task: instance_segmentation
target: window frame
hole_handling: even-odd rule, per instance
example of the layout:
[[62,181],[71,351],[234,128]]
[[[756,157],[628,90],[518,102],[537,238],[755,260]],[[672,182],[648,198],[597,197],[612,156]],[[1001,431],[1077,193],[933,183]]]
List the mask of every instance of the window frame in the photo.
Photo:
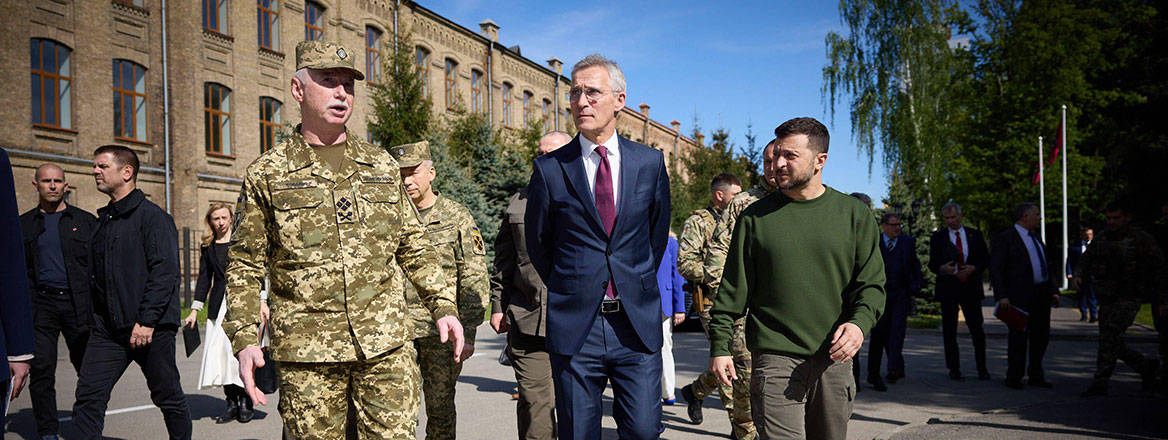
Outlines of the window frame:
[[471,96],[472,112],[479,113],[483,112],[481,88],[480,85],[483,80],[483,73],[476,69],[471,69]]
[[430,94],[430,90],[428,81],[429,65],[429,59],[432,53],[429,49],[419,45],[415,50],[415,64],[417,67],[423,91],[423,98],[429,98]]
[[523,119],[524,125],[531,120],[533,116],[534,110],[531,106],[531,102],[534,98],[534,93],[526,89],[523,93]]
[[457,74],[458,62],[451,58],[445,58],[444,63],[444,84],[445,102],[447,110],[454,110],[457,90]]
[[504,82],[502,86],[502,104],[503,122],[505,127],[512,127],[511,112],[512,114],[512,102],[509,95],[512,93],[513,87],[510,83]]
[[[72,94],[71,57],[73,50],[61,42],[46,38],[30,38],[30,59],[33,58],[33,44],[37,45],[35,60],[30,65],[30,113],[32,125],[40,127],[72,131]],[[53,71],[44,70],[44,47],[46,42],[50,43],[53,50]],[[46,83],[51,84],[53,101],[52,109],[54,118],[50,121],[46,118]],[[39,123],[37,115],[31,115],[38,107],[40,111]],[[61,70],[63,65],[68,71],[62,74]],[[37,86],[33,88],[32,81],[37,81]],[[35,91],[39,91],[39,96],[33,96]],[[62,48],[65,56],[61,58]],[[35,64],[40,64],[39,69]]]
[[[260,48],[274,52],[279,52],[280,40],[279,36],[280,20],[279,4],[278,0],[257,0],[257,43]],[[265,26],[267,31],[266,36],[269,38],[265,45]],[[268,1],[268,6],[264,6],[264,1]]]
[[[281,130],[282,126],[281,114],[283,103],[274,97],[266,96],[259,97],[260,121],[260,154],[265,153],[275,146],[276,134]],[[273,115],[275,120],[272,120]]]
[[[113,59],[113,80],[112,87],[114,94],[114,136],[115,140],[146,143],[148,131],[146,124],[147,115],[146,75],[147,69],[143,66],[128,59]],[[138,81],[142,81],[142,92],[131,89],[120,87],[124,79],[121,75],[124,71],[121,64],[129,64],[132,85],[136,87]],[[129,119],[131,124],[127,127],[126,120],[126,100],[129,100]],[[140,112],[137,99],[141,99]],[[142,128],[142,133],[138,133],[138,128]],[[119,118],[122,123],[119,131]],[[131,133],[125,133],[129,127]],[[137,76],[140,70],[141,76]]]
[[310,1],[306,1],[304,11],[305,41],[323,41],[325,32],[325,27],[324,23],[315,23],[309,18],[314,12],[318,13],[315,17],[318,22],[324,20],[326,8],[322,5],[316,2]]
[[[232,90],[223,84],[208,81],[204,83],[205,151],[206,155],[230,158],[234,157],[231,153],[231,119],[230,104]],[[220,109],[212,106],[222,107],[223,99],[222,91],[226,91],[227,111]],[[214,101],[212,91],[217,88],[220,99]],[[213,139],[211,130],[213,126],[219,135]],[[224,124],[226,128],[226,152],[224,148]],[[215,123],[211,124],[213,119]]]
[[[224,35],[229,35],[227,28],[228,21],[230,16],[229,11],[228,0],[202,0],[202,26],[203,30]],[[213,17],[216,23],[214,27],[208,26],[208,19]],[[215,13],[211,14],[213,9]]]
[[[371,84],[380,82],[382,74],[381,61],[381,38],[385,35],[381,30],[373,26],[366,26],[365,43],[365,55],[366,81]],[[377,37],[370,41],[371,34]]]
[[545,97],[542,101],[543,132],[549,132],[552,130],[551,111],[552,104],[550,100]]

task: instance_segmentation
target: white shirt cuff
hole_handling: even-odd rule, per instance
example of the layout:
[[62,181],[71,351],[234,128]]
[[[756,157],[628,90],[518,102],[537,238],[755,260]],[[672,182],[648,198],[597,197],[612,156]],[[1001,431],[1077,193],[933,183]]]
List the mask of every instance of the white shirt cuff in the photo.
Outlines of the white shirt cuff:
[[204,307],[204,303],[205,302],[196,300],[192,302],[191,306],[191,310],[202,310]]
[[30,361],[34,358],[34,354],[24,354],[22,355],[7,356],[9,362],[26,362]]

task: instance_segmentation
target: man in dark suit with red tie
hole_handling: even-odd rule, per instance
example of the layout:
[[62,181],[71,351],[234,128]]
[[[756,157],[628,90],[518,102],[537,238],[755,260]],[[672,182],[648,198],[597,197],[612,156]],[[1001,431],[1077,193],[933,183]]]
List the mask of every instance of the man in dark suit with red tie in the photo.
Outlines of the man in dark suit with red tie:
[[589,55],[573,67],[570,107],[579,135],[564,147],[535,159],[529,188],[525,228],[529,257],[547,288],[547,346],[553,373],[560,440],[589,440],[601,438],[602,393],[611,379],[614,392],[613,411],[619,437],[628,440],[656,439],[661,430],[662,312],[656,274],[666,248],[670,211],[669,185],[662,152],[616,135],[616,116],[625,105],[625,80],[618,66],[600,55]]
[[978,229],[964,226],[962,210],[959,204],[951,202],[942,207],[942,215],[945,225],[931,235],[929,269],[936,274],[935,298],[941,304],[944,347],[946,362],[950,378],[957,381],[964,380],[960,370],[960,359],[956,336],[959,307],[972,337],[979,380],[990,380],[990,375],[986,366],[986,346],[981,303],[984,298],[982,274],[988,266],[989,254],[983,235]]
[[1053,283],[1054,277],[1049,264],[1045,246],[1036,232],[1042,221],[1039,208],[1035,203],[1024,203],[1017,206],[1014,211],[1015,224],[993,238],[989,270],[993,292],[999,308],[1014,307],[1028,314],[1025,328],[1020,330],[1010,329],[1008,336],[1008,364],[1006,386],[1017,389],[1025,388],[1020,378],[1026,373],[1029,385],[1042,388],[1051,388],[1052,384],[1045,380],[1042,362],[1049,339],[1051,306],[1057,299],[1058,293]]

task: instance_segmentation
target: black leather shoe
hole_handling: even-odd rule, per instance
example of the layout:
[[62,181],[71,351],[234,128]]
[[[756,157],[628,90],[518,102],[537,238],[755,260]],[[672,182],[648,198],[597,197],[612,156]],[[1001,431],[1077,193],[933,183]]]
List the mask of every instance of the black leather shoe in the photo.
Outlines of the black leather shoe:
[[227,406],[225,412],[215,418],[216,424],[225,424],[236,420],[239,415],[239,402],[234,398],[227,398]]
[[950,370],[949,374],[949,378],[954,381],[962,382],[965,380],[960,371],[958,370]]
[[701,424],[703,421],[701,401],[697,399],[692,390],[692,384],[684,386],[681,390],[681,394],[687,403],[687,412],[692,424]]
[[986,381],[991,380],[991,376],[989,372],[982,370],[984,371],[979,371],[978,375],[978,379],[982,381]]
[[890,371],[885,378],[888,384],[894,384],[900,379],[904,378],[905,374],[900,371]]
[[1017,389],[1024,389],[1025,387],[1021,381],[1016,379],[1006,379],[1005,384],[1008,388]]
[[878,376],[869,376],[867,380],[869,384],[871,384],[876,391],[885,392],[888,390],[887,386],[881,377],[877,375]]
[[248,423],[253,419],[254,415],[253,405],[250,398],[247,396],[241,396],[239,403],[239,413],[237,419],[240,423]]
[[1144,368],[1140,373],[1142,381],[1142,391],[1150,391],[1154,389],[1156,384],[1156,378],[1160,363],[1159,360],[1153,359],[1149,359],[1144,361]]
[[1108,396],[1108,388],[1106,382],[1095,382],[1086,390],[1080,394],[1079,398],[1087,398],[1099,396]]
[[1030,379],[1027,383],[1029,386],[1049,389],[1053,387],[1053,384],[1043,379]]
[[1099,319],[1095,316],[1091,316],[1088,321],[1090,323],[1096,323],[1098,320]]

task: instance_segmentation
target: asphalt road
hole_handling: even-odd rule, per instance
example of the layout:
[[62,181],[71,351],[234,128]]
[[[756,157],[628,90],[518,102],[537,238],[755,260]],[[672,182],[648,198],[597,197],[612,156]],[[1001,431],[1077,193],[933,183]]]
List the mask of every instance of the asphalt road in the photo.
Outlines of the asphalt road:
[[[1054,389],[1009,390],[1002,385],[1005,368],[1005,328],[995,321],[987,320],[990,367],[994,380],[954,382],[947,379],[939,331],[910,330],[906,343],[907,377],[884,394],[864,385],[856,400],[848,437],[852,439],[893,438],[1145,438],[1168,437],[1168,400],[1139,391],[1138,376],[1123,364],[1116,371],[1109,398],[1083,400],[1076,397],[1089,384],[1096,352],[1095,327],[1078,321],[1078,311],[1055,309],[1053,326],[1056,337],[1050,344],[1045,366]],[[496,360],[505,340],[485,326],[480,328],[476,355],[466,362],[457,390],[459,414],[458,437],[465,439],[515,439],[514,401],[509,397],[515,386],[511,368],[499,365]],[[276,395],[269,396],[269,406],[259,407],[255,421],[217,425],[212,419],[224,408],[221,389],[195,390],[201,351],[189,359],[179,357],[179,367],[190,404],[196,439],[280,439],[281,421],[275,407]],[[166,439],[160,411],[151,405],[141,371],[133,364],[113,391],[104,435],[116,439]],[[705,422],[701,425],[689,425],[684,405],[666,406],[663,415],[666,430],[662,437],[669,440],[728,438],[730,424],[718,400],[712,396],[704,402]],[[681,333],[674,335],[678,387],[690,382],[706,366],[707,346],[701,333]],[[57,385],[63,434],[67,438],[76,377],[63,352],[58,361]],[[7,439],[35,439],[35,427],[27,390],[10,408]],[[1133,329],[1132,348],[1153,356],[1156,348],[1146,329]],[[975,373],[969,338],[959,339],[964,372]],[[604,439],[616,439],[615,425],[611,417],[604,417]],[[422,415],[418,429],[421,433],[426,420]],[[611,413],[610,401],[606,396],[606,413]]]

